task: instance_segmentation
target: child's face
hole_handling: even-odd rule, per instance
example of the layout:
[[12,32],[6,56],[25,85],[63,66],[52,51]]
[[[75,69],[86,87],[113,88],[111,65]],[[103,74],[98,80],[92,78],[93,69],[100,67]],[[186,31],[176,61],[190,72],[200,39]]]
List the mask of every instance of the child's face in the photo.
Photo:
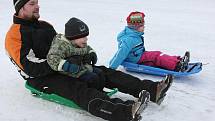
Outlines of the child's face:
[[145,25],[144,27],[144,25],[139,27],[138,26],[137,31],[141,32],[144,32]]
[[86,37],[82,37],[84,38],[81,38],[73,40],[76,45],[81,48],[83,48],[87,46],[87,42],[88,38]]

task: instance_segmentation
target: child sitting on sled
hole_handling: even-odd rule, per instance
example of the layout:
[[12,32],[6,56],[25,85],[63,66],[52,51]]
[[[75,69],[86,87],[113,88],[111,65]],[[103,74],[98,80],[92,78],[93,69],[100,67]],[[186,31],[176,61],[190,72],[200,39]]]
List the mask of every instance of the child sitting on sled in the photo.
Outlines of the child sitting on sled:
[[99,88],[103,89],[104,81],[104,79],[100,77],[101,70],[92,66],[95,65],[97,61],[97,57],[96,53],[87,43],[89,32],[88,26],[82,21],[77,18],[73,17],[65,24],[65,34],[57,34],[54,38],[48,54],[47,57],[47,61],[49,65],[52,69],[56,71],[60,71],[62,73],[82,80],[88,83],[92,86],[98,85],[98,89]]
[[131,12],[127,18],[127,25],[124,30],[119,33],[117,37],[118,45],[118,50],[115,54],[113,58],[111,60],[109,64],[110,68],[115,69],[124,61],[140,64],[143,64],[149,66],[157,67],[169,70],[178,71],[176,72],[181,72],[185,71],[188,67],[188,65],[190,58],[190,53],[187,51],[183,57],[177,56],[173,56],[165,54],[159,51],[146,51],[144,45],[144,36],[143,38],[144,33],[145,25],[144,27],[145,22],[144,20],[145,14],[142,12]]

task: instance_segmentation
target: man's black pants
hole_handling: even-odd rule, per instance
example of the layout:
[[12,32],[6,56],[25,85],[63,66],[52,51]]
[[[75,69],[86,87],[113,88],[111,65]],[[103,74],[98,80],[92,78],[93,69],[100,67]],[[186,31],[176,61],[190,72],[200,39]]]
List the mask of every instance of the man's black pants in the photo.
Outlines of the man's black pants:
[[[112,99],[99,89],[97,89],[98,85],[92,86],[94,85],[90,85],[84,81],[68,76],[58,73],[54,73],[54,74],[43,77],[28,80],[28,83],[35,88],[46,93],[53,93],[73,101],[80,106],[80,107],[94,115],[110,121],[130,121],[131,117],[131,111],[129,105],[126,105],[126,102],[121,100],[122,99],[116,98]],[[134,97],[138,97],[139,92],[142,90],[146,90],[152,94],[156,91],[156,87],[157,83],[149,80],[141,80],[128,74],[122,72],[107,68],[104,66],[97,66],[95,67],[101,69],[103,73],[98,74],[98,77],[101,78],[105,77],[104,87],[109,88],[117,88],[121,92],[133,95]]]

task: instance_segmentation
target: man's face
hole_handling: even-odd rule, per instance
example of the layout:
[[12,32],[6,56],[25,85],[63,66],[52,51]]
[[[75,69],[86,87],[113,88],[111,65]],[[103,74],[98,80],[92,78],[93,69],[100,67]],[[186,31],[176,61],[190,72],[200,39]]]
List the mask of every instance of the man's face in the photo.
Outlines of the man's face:
[[38,0],[30,0],[20,9],[19,14],[22,18],[29,20],[39,19],[40,15],[39,13],[39,9]]

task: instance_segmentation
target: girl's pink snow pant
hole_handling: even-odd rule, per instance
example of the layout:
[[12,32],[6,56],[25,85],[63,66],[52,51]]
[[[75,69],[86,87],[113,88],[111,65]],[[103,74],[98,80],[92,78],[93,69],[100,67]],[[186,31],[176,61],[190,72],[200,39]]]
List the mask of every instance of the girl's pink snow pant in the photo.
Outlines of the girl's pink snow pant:
[[138,60],[138,64],[143,64],[149,66],[158,67],[170,70],[175,70],[177,64],[180,60],[180,56],[171,56],[169,55],[161,53],[163,52],[157,51],[145,51],[142,55],[139,61]]

